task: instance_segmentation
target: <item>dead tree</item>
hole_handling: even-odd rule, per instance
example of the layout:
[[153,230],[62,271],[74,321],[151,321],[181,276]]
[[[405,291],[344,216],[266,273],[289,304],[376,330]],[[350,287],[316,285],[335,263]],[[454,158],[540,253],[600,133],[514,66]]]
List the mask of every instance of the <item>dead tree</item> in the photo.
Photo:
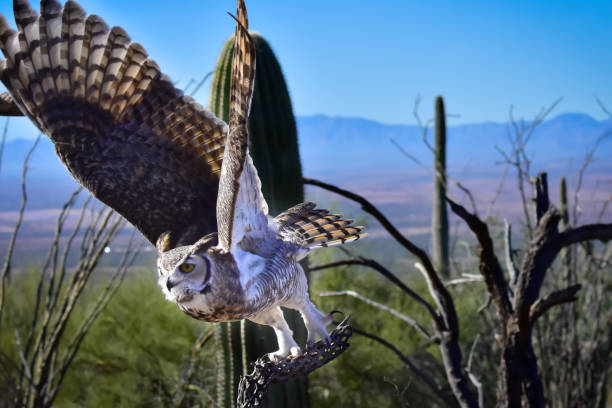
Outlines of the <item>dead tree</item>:
[[[477,215],[470,213],[462,206],[447,198],[453,212],[465,221],[476,237],[479,247],[479,270],[498,315],[497,330],[501,350],[499,358],[497,396],[497,407],[541,407],[546,404],[532,341],[532,333],[535,322],[553,306],[574,300],[581,285],[574,285],[541,297],[540,292],[547,271],[562,248],[580,242],[595,240],[607,241],[612,238],[612,224],[594,224],[558,231],[559,213],[549,204],[546,174],[542,173],[538,176],[536,201],[537,225],[520,268],[513,270],[511,276],[516,276],[516,283],[505,278],[501,264],[494,250],[493,241],[486,225]],[[418,258],[417,267],[427,280],[430,293],[435,301],[435,305],[430,304],[375,261],[362,258],[337,262],[312,268],[313,270],[346,264],[360,264],[371,267],[390,280],[426,309],[430,314],[435,332],[431,335],[420,329],[421,325],[413,324],[417,330],[439,345],[448,382],[459,405],[463,407],[477,407],[483,403],[469,386],[472,381],[478,390],[478,381],[469,373],[463,360],[463,354],[458,342],[459,328],[458,318],[452,297],[440,279],[427,254],[402,235],[382,213],[366,199],[356,194],[316,180],[304,179],[305,183],[317,186],[339,194],[360,204],[363,210],[374,216],[397,242]]]
[[[359,264],[374,269],[392,282],[424,308],[430,316],[434,327],[434,333],[430,333],[421,325],[415,322],[413,326],[425,337],[439,346],[449,384],[458,404],[463,407],[478,407],[478,398],[469,387],[470,379],[464,366],[462,350],[459,345],[459,323],[454,303],[450,294],[442,282],[429,257],[425,251],[414,244],[400,233],[397,229],[376,207],[363,197],[356,194],[317,180],[309,179],[304,179],[304,183],[317,186],[339,194],[360,204],[363,210],[372,215],[390,234],[400,245],[417,257],[419,261],[418,267],[426,279],[429,287],[430,293],[435,301],[435,305],[430,303],[406,285],[390,271],[385,268],[376,261],[360,257],[349,260],[311,267],[312,271],[343,265]],[[449,403],[443,392],[426,376],[424,377],[420,371],[409,365],[413,372],[443,401],[448,405]],[[451,406],[455,404],[451,401]]]

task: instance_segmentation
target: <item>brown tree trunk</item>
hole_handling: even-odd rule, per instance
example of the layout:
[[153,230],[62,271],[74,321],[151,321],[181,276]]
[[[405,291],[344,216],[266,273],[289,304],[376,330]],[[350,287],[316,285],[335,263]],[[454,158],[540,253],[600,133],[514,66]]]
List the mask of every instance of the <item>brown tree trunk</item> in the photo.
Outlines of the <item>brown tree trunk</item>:
[[538,372],[537,359],[531,342],[531,329],[520,331],[515,317],[511,317],[509,322],[507,335],[502,340],[497,389],[498,400],[496,407],[501,408],[518,408],[523,407],[538,408],[546,406],[541,380]]

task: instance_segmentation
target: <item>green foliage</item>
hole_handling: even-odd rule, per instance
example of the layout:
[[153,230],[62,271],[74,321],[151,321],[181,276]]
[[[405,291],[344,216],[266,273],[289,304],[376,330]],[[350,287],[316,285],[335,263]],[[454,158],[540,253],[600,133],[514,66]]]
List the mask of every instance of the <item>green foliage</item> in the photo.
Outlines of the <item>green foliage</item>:
[[[256,33],[251,33],[256,50],[256,73],[253,99],[248,123],[250,142],[249,150],[262,184],[262,192],[268,204],[270,214],[275,215],[303,201],[303,187],[296,126],[289,95],[281,68],[271,48],[262,36]],[[245,370],[244,365],[277,349],[274,333],[268,328],[248,322],[221,324],[216,330],[219,368],[217,383],[218,395],[223,397],[220,406],[231,406],[235,397],[235,391],[240,376]],[[234,36],[230,36],[223,46],[213,74],[209,107],[211,111],[224,120],[229,122],[229,109],[232,59],[234,50]],[[270,387],[267,396],[268,406],[285,406],[289,401],[295,407],[307,405],[305,379]],[[297,311],[285,311],[286,319],[293,330],[298,343],[304,344],[305,330]]]
[[441,96],[437,96],[435,102],[435,134],[434,157],[435,165],[433,207],[432,222],[432,248],[433,262],[437,269],[443,277],[448,277],[450,273],[449,264],[449,229],[447,207],[445,198],[447,189],[446,170],[446,127],[444,103]]
[[[321,310],[338,310],[351,315],[351,322],[354,327],[383,338],[395,346],[412,361],[433,377],[442,388],[450,393],[437,345],[426,341],[414,328],[388,313],[370,306],[359,300],[348,296],[332,296],[318,297],[319,293],[326,291],[353,290],[377,302],[381,303],[415,319],[427,328],[430,317],[426,311],[411,298],[375,272],[365,267],[353,266],[328,269],[311,273],[311,291],[315,302]],[[420,406],[444,406],[413,372],[389,348],[355,333],[351,340],[351,346],[347,352],[310,376],[310,393],[312,406],[321,407]],[[456,288],[453,294],[460,318],[462,349],[468,351],[477,333],[483,330],[485,323],[478,313],[479,302],[485,297],[483,287],[477,283],[471,286]],[[428,294],[427,285],[420,275],[399,269],[398,276],[416,292],[423,295]],[[322,264],[344,258],[338,250],[333,248],[310,255],[312,265]],[[494,376],[491,380],[494,386]]]
[[[189,351],[202,330],[208,330],[210,325],[190,318],[177,310],[176,306],[166,301],[160,294],[150,268],[132,271],[126,279],[111,302],[88,333],[76,358],[68,373],[56,402],[57,406],[68,407],[95,406],[132,407],[169,406],[176,394],[179,378],[184,374],[189,362]],[[29,315],[33,310],[38,269],[16,273],[9,292],[7,317],[0,338],[0,349],[14,361],[18,357],[12,328],[18,328],[20,333],[25,333]],[[184,385],[186,396],[182,403],[176,406],[214,406],[206,394],[214,394],[211,381],[214,365],[209,363],[213,353],[212,348],[205,345],[197,355],[190,382]],[[75,321],[92,305],[105,282],[102,278],[100,283],[90,287],[81,299],[75,313]],[[10,385],[8,377],[0,376],[0,407]],[[13,373],[4,363],[0,368]],[[72,332],[76,327],[69,326],[67,331]]]
[[[160,404],[171,400],[186,354],[205,324],[194,320],[179,312],[175,306],[164,299],[152,277],[152,270],[145,270],[125,281],[114,299],[89,334],[74,368],[69,383],[76,387],[65,387],[62,394],[78,405],[84,400],[90,406],[144,406]],[[197,377],[198,381],[207,378],[205,371],[211,369],[204,367],[203,375]],[[96,383],[95,389],[88,385]],[[200,382],[199,387],[208,387]],[[210,355],[210,350],[203,350]]]

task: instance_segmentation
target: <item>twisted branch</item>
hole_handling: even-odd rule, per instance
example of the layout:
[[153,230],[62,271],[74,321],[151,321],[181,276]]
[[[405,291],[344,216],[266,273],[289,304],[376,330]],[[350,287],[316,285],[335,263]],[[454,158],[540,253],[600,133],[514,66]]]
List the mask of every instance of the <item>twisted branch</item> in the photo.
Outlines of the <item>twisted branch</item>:
[[537,319],[552,307],[559,304],[571,302],[577,300],[577,292],[581,289],[582,285],[576,284],[578,285],[573,285],[564,289],[556,291],[543,298],[538,299],[531,307],[529,316],[532,326]]

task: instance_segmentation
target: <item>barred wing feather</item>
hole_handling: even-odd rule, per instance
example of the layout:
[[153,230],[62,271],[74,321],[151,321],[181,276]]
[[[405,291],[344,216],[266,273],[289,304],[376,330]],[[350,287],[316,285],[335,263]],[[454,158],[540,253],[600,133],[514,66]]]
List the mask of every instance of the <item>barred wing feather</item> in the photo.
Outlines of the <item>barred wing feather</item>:
[[244,0],[239,0],[236,21],[235,45],[232,66],[232,74],[230,92],[230,105],[229,134],[227,139],[219,186],[219,198],[217,204],[217,215],[219,231],[219,246],[227,251],[232,251],[245,237],[266,240],[270,238],[271,229],[268,224],[268,208],[261,191],[261,183],[248,151],[249,141],[247,123],[253,93],[256,64],[255,48],[252,40],[248,33],[248,19]]
[[100,17],[86,14],[76,2],[68,1],[63,8],[56,0],[42,0],[40,15],[32,9],[26,0],[14,0],[14,6],[17,31],[12,30],[4,18],[0,15],[0,48],[6,59],[0,61],[0,78],[9,91],[16,105],[54,142],[57,153],[74,177],[98,198],[116,210],[139,229],[149,241],[154,242],[163,232],[169,232],[174,241],[192,242],[208,233],[217,231],[215,212],[219,180],[228,126],[175,87],[138,43],[132,42],[126,32],[118,27],[109,28]]

